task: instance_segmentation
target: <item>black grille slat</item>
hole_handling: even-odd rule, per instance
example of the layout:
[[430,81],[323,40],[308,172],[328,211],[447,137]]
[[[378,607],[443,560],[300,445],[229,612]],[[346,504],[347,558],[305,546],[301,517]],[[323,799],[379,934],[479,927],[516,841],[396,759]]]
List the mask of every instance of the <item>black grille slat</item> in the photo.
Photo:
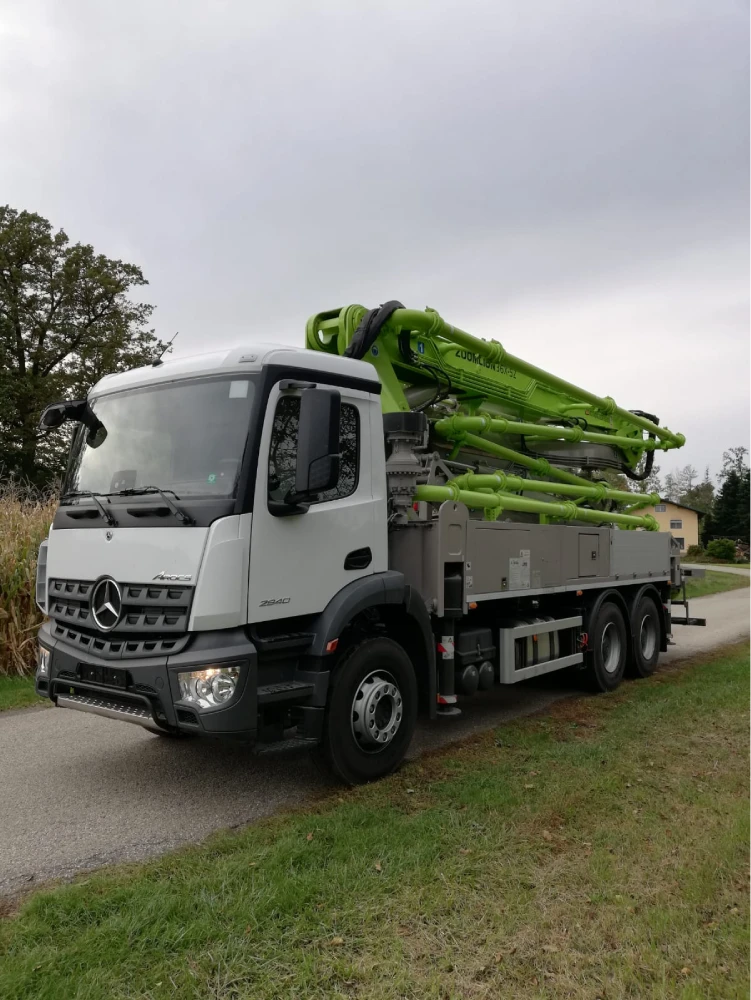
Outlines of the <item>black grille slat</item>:
[[146,637],[124,641],[113,638],[107,638],[96,636],[62,626],[60,622],[53,622],[53,635],[71,644],[83,649],[88,649],[105,659],[121,659],[142,656],[154,656],[170,654],[181,651],[187,644],[190,635],[186,634],[177,637],[165,638]]
[[155,585],[120,583],[122,598],[121,618],[113,632],[104,632],[98,629],[89,608],[95,581],[60,580],[53,579],[49,581],[49,616],[53,621],[53,634],[67,642],[96,653],[103,658],[118,659],[142,656],[155,656],[178,652],[188,644],[187,630],[194,588],[175,584]]

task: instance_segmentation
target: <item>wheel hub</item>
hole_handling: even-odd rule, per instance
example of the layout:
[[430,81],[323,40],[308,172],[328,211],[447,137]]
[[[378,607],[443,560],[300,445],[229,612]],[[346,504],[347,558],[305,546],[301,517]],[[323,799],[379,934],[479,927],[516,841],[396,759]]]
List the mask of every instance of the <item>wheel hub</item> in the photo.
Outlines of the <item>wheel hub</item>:
[[652,616],[647,615],[643,617],[640,628],[640,644],[642,655],[648,662],[654,654],[657,643],[657,633],[656,624]]
[[612,621],[607,623],[603,631],[601,642],[601,650],[602,660],[605,670],[609,673],[614,673],[617,669],[619,665],[621,656],[621,639],[618,629]]
[[401,724],[403,713],[402,696],[392,675],[385,671],[375,671],[367,676],[360,684],[354,696],[352,707],[352,732],[360,747],[368,752],[377,752],[387,746],[393,739]]

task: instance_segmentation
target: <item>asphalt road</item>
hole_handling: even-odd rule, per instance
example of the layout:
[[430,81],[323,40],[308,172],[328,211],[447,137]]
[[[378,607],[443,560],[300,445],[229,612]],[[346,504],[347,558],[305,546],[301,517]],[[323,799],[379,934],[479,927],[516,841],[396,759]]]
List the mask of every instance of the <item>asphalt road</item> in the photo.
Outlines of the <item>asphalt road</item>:
[[[150,734],[136,726],[60,709],[34,708],[0,714],[0,846],[0,895],[10,895],[41,883],[115,862],[142,859],[203,838],[214,830],[246,824],[283,808],[303,803],[328,787],[306,753],[254,756],[250,751],[199,741],[174,742]],[[411,756],[522,715],[538,711],[576,691],[555,675],[479,697],[468,705],[460,719],[422,725],[411,748]],[[708,628],[675,628],[677,643],[663,656],[671,661],[749,636],[749,592],[745,589],[691,601],[691,613],[709,619]]]

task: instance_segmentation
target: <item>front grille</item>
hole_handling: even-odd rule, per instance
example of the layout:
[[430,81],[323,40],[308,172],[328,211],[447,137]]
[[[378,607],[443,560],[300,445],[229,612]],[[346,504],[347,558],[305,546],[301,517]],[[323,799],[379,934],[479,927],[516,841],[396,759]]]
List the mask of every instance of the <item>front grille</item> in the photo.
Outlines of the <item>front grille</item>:
[[168,655],[181,651],[187,644],[189,637],[187,631],[193,594],[192,586],[120,583],[122,598],[121,616],[114,630],[107,632],[98,629],[91,613],[90,603],[95,581],[51,579],[49,583],[48,614],[52,620],[52,632],[55,637],[104,658],[117,659]]

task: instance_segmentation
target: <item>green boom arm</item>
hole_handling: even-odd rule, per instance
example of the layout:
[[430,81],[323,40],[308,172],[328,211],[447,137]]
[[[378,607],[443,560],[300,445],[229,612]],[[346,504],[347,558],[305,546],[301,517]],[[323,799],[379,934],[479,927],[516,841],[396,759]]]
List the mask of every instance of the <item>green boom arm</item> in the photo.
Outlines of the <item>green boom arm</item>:
[[[382,402],[384,412],[408,411],[421,389],[426,401],[419,404],[431,420],[434,432],[458,447],[468,445],[557,481],[553,483],[524,479],[493,494],[461,489],[463,503],[493,511],[500,509],[526,511],[557,518],[598,521],[656,530],[655,519],[583,508],[567,498],[575,493],[579,504],[604,500],[629,501],[636,507],[657,501],[653,495],[610,490],[558,467],[517,447],[499,443],[498,438],[506,436],[543,448],[553,443],[606,445],[618,452],[625,467],[635,469],[644,453],[681,447],[685,437],[659,425],[645,415],[620,408],[610,396],[597,396],[509,353],[499,342],[481,340],[445,322],[435,310],[394,309],[362,357],[375,367],[383,387]],[[307,347],[344,356],[367,312],[364,306],[353,305],[312,316],[307,325]],[[557,493],[565,503],[523,499],[515,493],[532,490]],[[452,413],[431,411],[431,403],[450,400]],[[428,491],[446,490],[450,487],[419,487],[418,497],[428,500]]]

